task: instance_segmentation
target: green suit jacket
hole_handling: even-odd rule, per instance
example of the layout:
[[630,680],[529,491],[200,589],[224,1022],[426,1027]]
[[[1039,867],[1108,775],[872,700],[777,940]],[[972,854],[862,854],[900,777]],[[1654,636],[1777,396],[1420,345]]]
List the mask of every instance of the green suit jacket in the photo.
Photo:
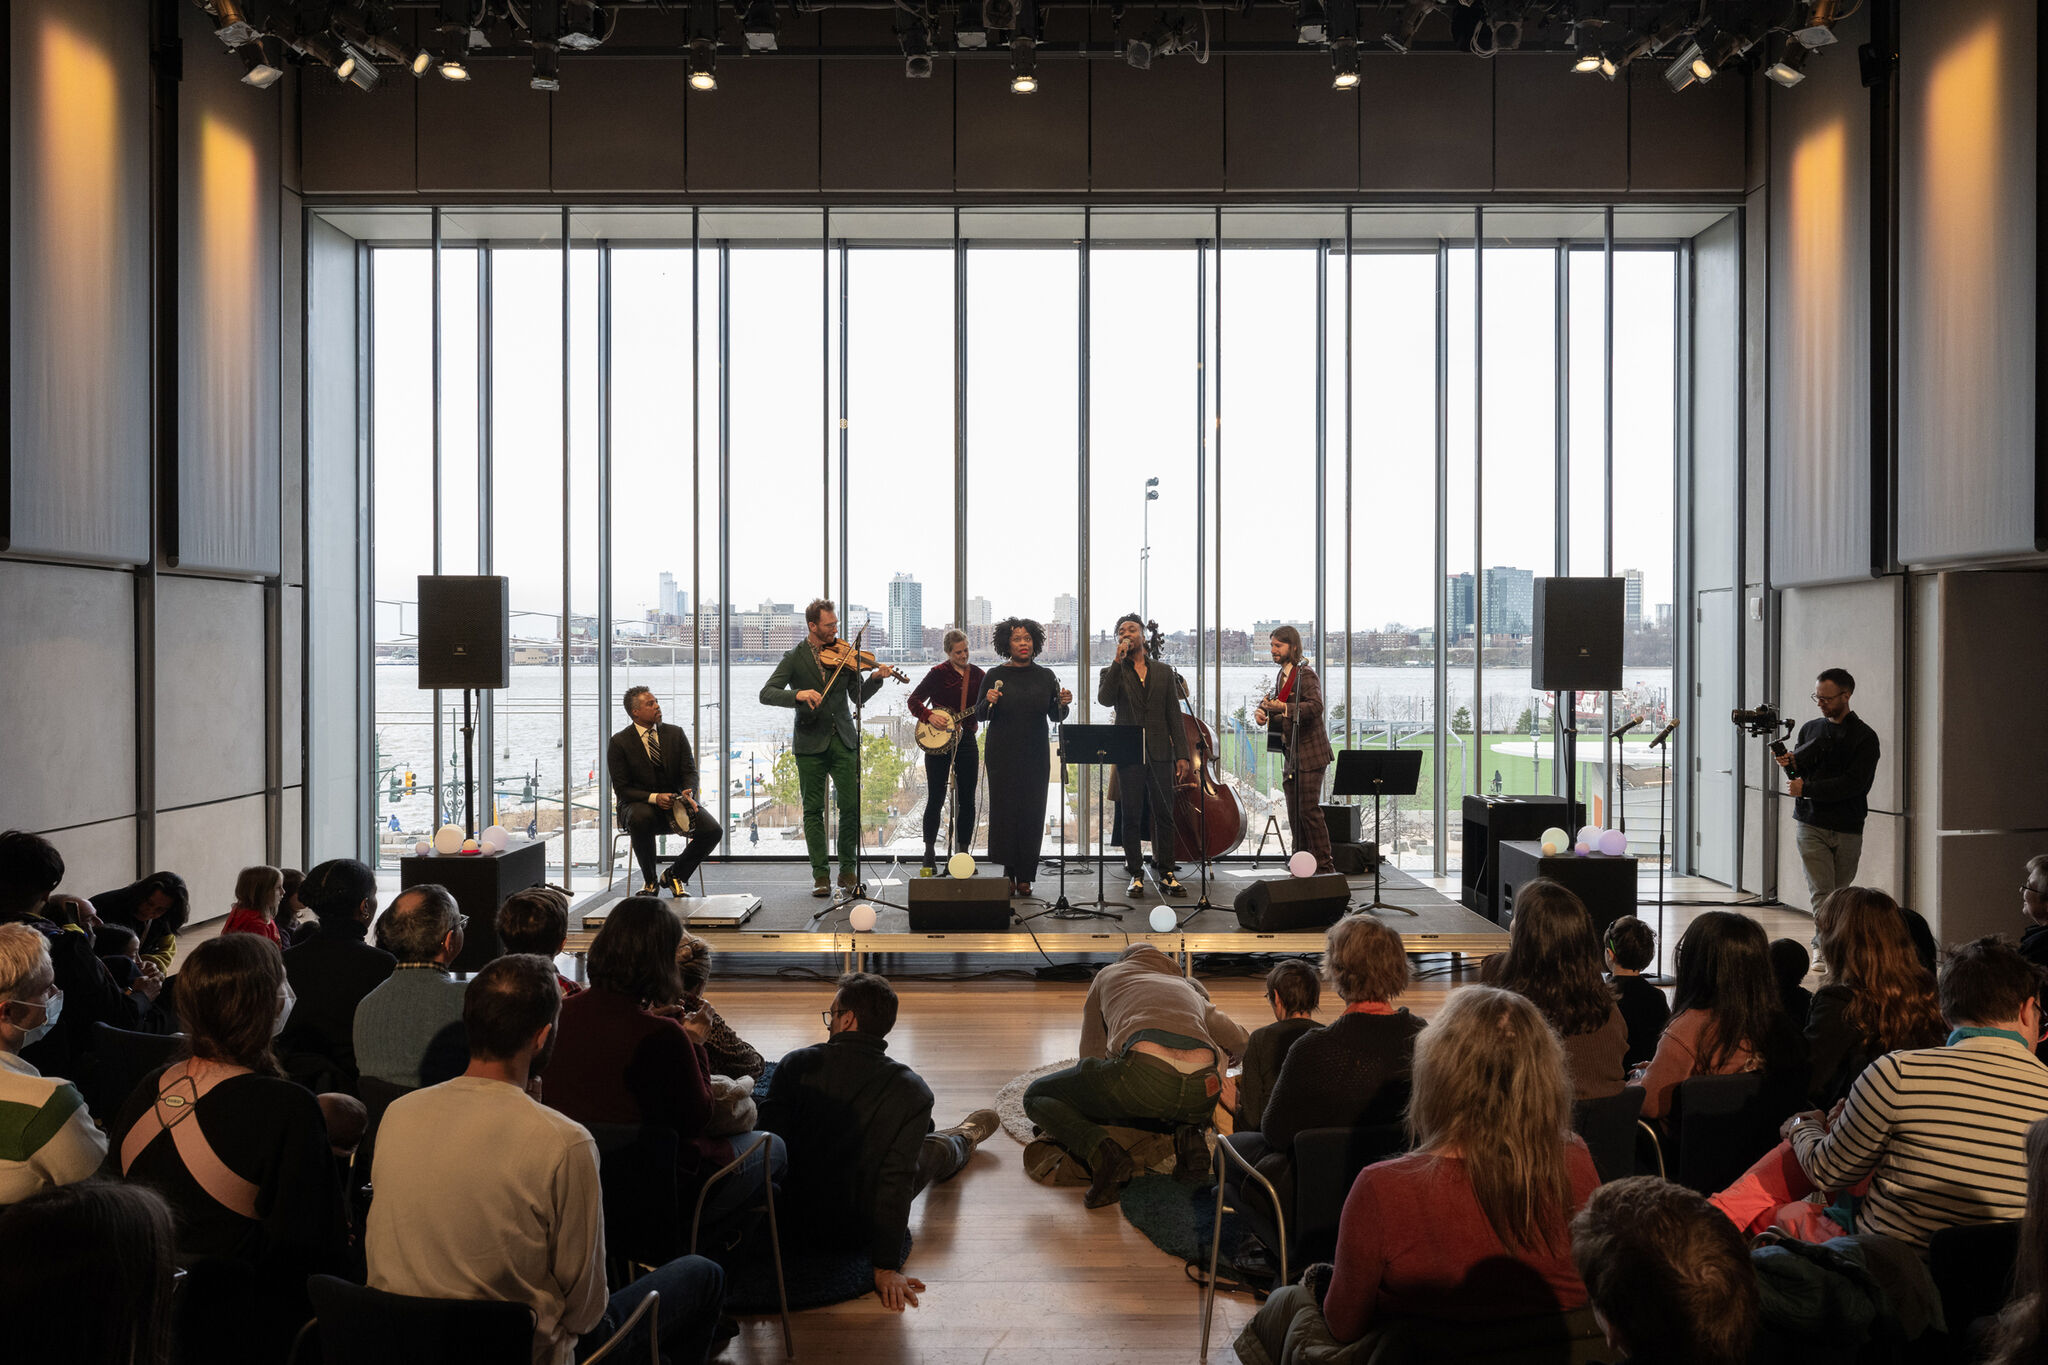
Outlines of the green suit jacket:
[[[851,699],[853,688],[858,685],[863,703],[881,687],[885,675],[879,671],[870,672],[864,679],[850,668],[841,671],[827,692],[827,674],[822,673],[808,641],[788,650],[759,694],[762,704],[792,708],[796,713],[792,750],[800,755],[826,752],[835,732],[850,751],[859,752]],[[797,692],[811,689],[823,693],[823,701],[815,708],[797,701]]]

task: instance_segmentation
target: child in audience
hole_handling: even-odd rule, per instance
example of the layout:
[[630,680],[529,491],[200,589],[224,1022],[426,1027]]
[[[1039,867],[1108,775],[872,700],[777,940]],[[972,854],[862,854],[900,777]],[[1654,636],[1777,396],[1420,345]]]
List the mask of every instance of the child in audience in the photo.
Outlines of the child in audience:
[[234,904],[221,933],[256,933],[282,947],[282,938],[275,921],[282,898],[283,885],[281,872],[275,867],[261,865],[243,868],[237,878]]
[[1771,941],[1768,953],[1787,1021],[1803,1029],[1811,1009],[1812,993],[1801,984],[1812,967],[1811,956],[1806,947],[1794,939],[1784,938]]
[[303,871],[295,868],[279,868],[282,884],[282,893],[276,921],[285,947],[294,946],[308,936],[315,928],[312,920],[306,914],[308,908],[299,896],[306,877]]
[[1628,1031],[1628,1047],[1624,1060],[1631,1068],[1648,1062],[1654,1055],[1656,1046],[1671,1013],[1664,992],[1641,975],[1655,959],[1655,935],[1648,925],[1634,915],[1618,917],[1609,925],[1604,942],[1606,963]]
[[1668,1115],[1678,1084],[1693,1076],[1761,1071],[1789,1074],[1803,1063],[1804,1045],[1798,1030],[1787,1026],[1771,970],[1767,937],[1758,922],[1728,911],[1707,911],[1697,916],[1686,929],[1678,948],[1674,1011],[1639,1082],[1645,1093],[1642,1117],[1655,1120]]
[[125,989],[133,986],[141,971],[140,938],[135,931],[123,925],[103,923],[94,935],[94,953],[106,967],[117,983]]
[[1266,978],[1266,997],[1276,1022],[1254,1030],[1247,1045],[1238,1086],[1237,1126],[1240,1131],[1258,1131],[1266,1102],[1289,1050],[1301,1037],[1322,1027],[1312,1017],[1320,1001],[1320,980],[1314,967],[1302,959],[1290,959],[1272,967]]

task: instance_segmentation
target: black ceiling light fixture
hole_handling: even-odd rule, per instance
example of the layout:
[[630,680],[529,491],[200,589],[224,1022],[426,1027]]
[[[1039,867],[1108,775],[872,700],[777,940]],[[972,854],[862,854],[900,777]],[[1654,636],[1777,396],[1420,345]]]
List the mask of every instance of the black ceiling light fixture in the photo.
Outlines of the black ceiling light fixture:
[[236,49],[259,38],[265,25],[264,14],[252,0],[213,0],[210,5],[205,6],[214,17],[214,30],[216,38],[227,48]]
[[1325,16],[1333,69],[1332,89],[1342,92],[1355,91],[1360,83],[1357,6],[1356,0],[1329,0]]
[[234,49],[246,68],[241,82],[260,89],[274,84],[284,73],[287,48],[281,39],[274,36],[258,35],[238,45]]
[[1802,13],[1798,21],[1800,26],[1793,30],[1792,36],[1803,46],[1813,49],[1834,44],[1838,40],[1831,26],[1842,17],[1845,7],[1841,0],[1811,0],[1801,6]]
[[717,90],[716,69],[718,8],[716,0],[690,0],[687,11],[688,53],[688,82],[692,89],[708,92]]
[[963,50],[985,50],[988,45],[988,35],[982,0],[962,0],[956,11],[953,25],[954,43],[957,48]]
[[1807,77],[1804,68],[1815,50],[1793,38],[1787,40],[1779,57],[1765,68],[1766,77],[1780,86],[1788,89],[1802,82]]
[[424,75],[433,65],[432,54],[421,48],[415,48],[400,36],[391,0],[344,0],[331,8],[331,22],[334,30],[360,52],[408,70],[416,77]]
[[527,36],[533,49],[532,68],[529,82],[530,88],[546,93],[557,93],[560,88],[560,49],[563,13],[562,0],[527,0]]
[[933,73],[933,61],[931,37],[931,21],[928,15],[899,7],[895,15],[895,25],[900,48],[904,56],[906,79],[929,79]]
[[991,27],[998,27],[998,14],[1005,10],[1008,22],[1000,25],[1011,32],[1011,91],[1018,94],[1034,94],[1039,87],[1035,69],[1039,17],[1034,0],[984,0],[984,9]]
[[1382,41],[1396,52],[1405,53],[1409,52],[1422,25],[1439,7],[1437,0],[1407,0],[1399,17],[1384,32]]
[[1020,13],[1019,0],[982,0],[982,17],[987,29],[1002,32],[1009,32],[1017,29]]
[[466,57],[471,40],[475,14],[470,0],[439,0],[437,30],[438,49],[436,67],[442,78],[463,83],[469,79]]
[[741,7],[744,42],[747,52],[770,52],[778,50],[778,38],[779,21],[774,0],[745,0]]
[[1297,43],[1302,45],[1319,46],[1328,40],[1328,30],[1325,8],[1321,0],[1297,0],[1295,7],[1295,26]]

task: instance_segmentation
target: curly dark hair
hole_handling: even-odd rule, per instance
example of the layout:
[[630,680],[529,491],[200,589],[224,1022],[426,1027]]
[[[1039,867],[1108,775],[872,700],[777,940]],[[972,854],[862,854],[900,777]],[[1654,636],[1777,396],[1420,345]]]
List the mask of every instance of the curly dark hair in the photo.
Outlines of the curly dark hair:
[[1027,632],[1032,641],[1032,651],[1034,660],[1043,653],[1045,638],[1043,626],[1033,618],[1007,617],[995,625],[992,632],[992,643],[995,653],[1003,659],[1011,658],[1011,640],[1013,631],[1020,628]]

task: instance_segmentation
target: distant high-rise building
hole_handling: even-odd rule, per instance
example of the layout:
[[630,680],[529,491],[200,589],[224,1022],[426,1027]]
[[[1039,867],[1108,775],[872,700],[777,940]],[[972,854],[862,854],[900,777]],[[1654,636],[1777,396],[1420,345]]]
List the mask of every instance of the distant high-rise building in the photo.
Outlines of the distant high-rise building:
[[967,599],[967,619],[965,625],[970,631],[976,628],[988,629],[994,624],[990,601],[983,597],[975,596]]
[[1640,630],[1643,625],[1643,572],[1638,569],[1626,569],[1623,574],[1625,582],[1625,628],[1631,632]]
[[889,640],[899,649],[917,650],[921,645],[923,634],[922,601],[922,586],[911,574],[898,572],[889,583],[886,626]]
[[1672,608],[1670,603],[1657,603],[1654,607],[1654,620],[1658,629],[1670,629]]
[[1071,633],[1078,623],[1078,598],[1072,594],[1060,594],[1054,598],[1053,620],[1068,626],[1071,637]]
[[1447,637],[1454,641],[1472,632],[1475,620],[1474,605],[1475,577],[1469,571],[1447,577]]
[[664,571],[659,575],[658,602],[657,610],[664,616],[676,617],[683,614],[678,605],[678,592],[676,579],[673,573]]
[[1495,565],[1486,571],[1483,608],[1486,634],[1491,635],[1521,636],[1530,634],[1533,628],[1533,571]]

